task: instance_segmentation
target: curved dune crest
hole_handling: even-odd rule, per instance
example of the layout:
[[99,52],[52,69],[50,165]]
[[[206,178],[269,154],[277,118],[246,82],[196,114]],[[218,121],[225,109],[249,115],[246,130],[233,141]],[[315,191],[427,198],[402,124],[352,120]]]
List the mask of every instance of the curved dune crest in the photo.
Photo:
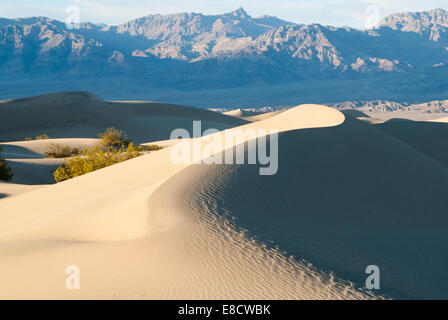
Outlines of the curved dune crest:
[[447,298],[448,278],[445,271],[448,266],[448,217],[446,211],[448,200],[444,195],[448,182],[448,168],[419,150],[369,124],[348,117],[341,126],[283,132],[279,137],[279,171],[273,176],[258,176],[256,166],[242,165],[230,172],[221,166],[214,168],[217,177],[226,174],[226,178],[218,189],[213,181],[200,181],[196,189],[199,194],[194,203],[205,203],[209,211],[230,214],[237,225],[267,242],[271,241],[290,254],[307,260],[320,270],[332,270],[337,276],[363,286],[366,277],[365,270],[368,265],[377,265],[381,272],[381,290],[376,293],[396,298]]
[[[187,164],[177,165],[170,162],[170,147],[162,150],[67,181],[12,198],[0,200],[0,257],[4,263],[0,264],[0,296],[8,298],[187,298],[290,298],[373,298],[372,294],[358,289],[352,284],[337,278],[333,274],[317,270],[309,264],[299,261],[280,250],[270,249],[232,224],[225,215],[210,215],[187,203],[194,200],[195,186],[210,180],[209,169],[214,166],[191,166]],[[316,128],[341,125],[346,117],[339,111],[322,106],[303,105],[281,113],[271,118],[238,128],[253,128],[276,129],[282,132],[307,128]],[[72,264],[79,265],[83,274],[81,291],[70,291],[65,288],[64,267]],[[226,178],[226,174],[212,177],[218,187]],[[222,131],[214,135],[224,135]]]
[[[69,227],[78,235],[85,234],[86,240],[123,239],[117,236],[116,228],[124,228],[129,225],[129,211],[125,209],[129,198],[131,203],[136,203],[135,199],[141,194],[141,200],[150,194],[149,190],[154,190],[165,181],[188,166],[188,164],[177,165],[172,163],[170,157],[170,149],[168,148],[79,177],[23,196],[22,199],[5,199],[0,205],[13,221],[15,217],[20,216],[20,221],[29,216],[32,221],[36,217],[48,219],[57,216],[63,211],[65,215],[75,214],[78,221],[87,215],[86,228]],[[284,131],[314,127],[321,127],[338,125],[344,121],[344,115],[336,110],[327,107],[314,105],[303,105],[287,111],[265,121],[246,125],[238,128],[252,128],[275,129]],[[97,215],[106,219],[110,216],[123,218],[123,224],[114,223],[110,230],[90,222],[94,219],[92,213],[98,211]],[[12,228],[6,223],[0,226],[0,232],[8,230],[12,233]],[[34,203],[35,207],[29,212],[29,207],[22,203]],[[225,131],[213,134],[219,136],[225,136]],[[94,238],[97,233],[103,235],[98,238]],[[91,232],[95,227],[99,232]],[[104,237],[105,233],[111,235]],[[55,193],[60,197],[54,197]],[[28,224],[24,223],[23,228]]]
[[327,127],[340,125],[344,122],[345,118],[343,113],[335,109],[320,105],[310,104],[304,104],[280,113],[266,120],[253,125],[258,128],[263,128],[267,126],[271,128],[276,128],[280,131],[297,130],[297,129],[314,128]]

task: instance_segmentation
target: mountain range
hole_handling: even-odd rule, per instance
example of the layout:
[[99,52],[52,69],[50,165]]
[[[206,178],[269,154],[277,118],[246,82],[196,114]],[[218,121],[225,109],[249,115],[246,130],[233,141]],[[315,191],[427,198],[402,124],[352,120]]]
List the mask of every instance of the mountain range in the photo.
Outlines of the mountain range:
[[[236,11],[220,15],[205,15],[198,13],[186,13],[166,15],[151,15],[114,26],[89,23],[81,23],[76,29],[67,28],[65,23],[44,17],[10,19],[0,18],[0,81],[8,90],[0,90],[0,96],[35,93],[30,89],[15,90],[11,83],[31,84],[57,82],[56,86],[46,85],[46,90],[57,89],[60,83],[98,81],[86,90],[107,92],[106,96],[117,92],[104,90],[104,80],[128,84],[129,91],[122,84],[120,96],[129,97],[134,86],[149,87],[161,90],[228,90],[245,86],[263,86],[322,81],[359,81],[376,88],[377,95],[355,96],[359,99],[405,99],[418,100],[427,99],[433,93],[437,99],[448,97],[448,85],[442,82],[448,75],[448,12],[442,9],[423,12],[394,14],[383,19],[375,28],[364,30],[342,27],[296,24],[270,16],[254,18],[241,8]],[[321,99],[335,102],[353,99],[350,87],[342,93],[323,94]],[[430,90],[412,90],[430,82]],[[380,79],[396,79],[392,84]]]

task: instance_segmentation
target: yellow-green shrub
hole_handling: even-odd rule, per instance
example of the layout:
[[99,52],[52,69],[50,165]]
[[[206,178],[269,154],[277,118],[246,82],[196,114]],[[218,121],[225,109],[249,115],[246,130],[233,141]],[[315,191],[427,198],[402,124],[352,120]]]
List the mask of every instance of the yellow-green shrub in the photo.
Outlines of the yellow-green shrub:
[[131,141],[126,135],[125,133],[113,127],[111,127],[106,129],[105,133],[100,133],[98,136],[102,139],[100,143],[103,147],[111,147],[120,148],[123,146],[128,146]]
[[[66,163],[59,167],[54,173],[55,182],[60,182],[66,180],[100,169],[140,156],[150,151],[159,150],[162,148],[157,145],[142,146],[136,145],[127,137],[125,133],[114,128],[110,127],[103,133],[98,134],[101,140],[97,146],[85,149],[79,152],[78,156],[68,159]],[[67,155],[75,149],[60,149],[58,146],[53,154],[59,155]]]
[[68,161],[54,172],[54,177],[57,183],[59,182],[79,176],[105,167],[140,156],[144,153],[138,146],[136,146],[131,142],[129,145],[116,148],[109,146],[99,146],[82,150],[79,156],[68,159]]

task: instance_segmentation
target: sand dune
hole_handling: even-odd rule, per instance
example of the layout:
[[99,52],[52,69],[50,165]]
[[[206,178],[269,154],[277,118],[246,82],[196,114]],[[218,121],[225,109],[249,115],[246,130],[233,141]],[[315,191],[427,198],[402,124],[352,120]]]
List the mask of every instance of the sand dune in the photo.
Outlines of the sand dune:
[[435,122],[448,123],[448,117],[443,117],[441,118],[440,118],[429,120],[427,121]]
[[0,199],[6,198],[7,197],[11,197],[23,194],[33,190],[39,189],[40,188],[45,186],[47,185],[37,185],[35,184],[31,185],[21,184],[17,184],[9,182],[0,181]]
[[441,122],[431,122],[427,121],[423,122],[404,120],[400,120],[392,121],[388,121],[382,124],[378,124],[377,128],[381,129],[420,151],[424,153],[448,167],[448,153],[446,152],[447,148],[448,134],[448,124]]
[[224,112],[222,113],[233,117],[242,117],[251,116],[259,114],[259,112],[245,111],[247,110],[238,109],[234,109],[236,110],[232,110]]
[[267,119],[276,115],[284,111],[284,110],[275,111],[269,112],[260,112],[245,110],[239,109],[235,109],[237,110],[233,110],[226,112],[223,113],[223,114],[242,119],[251,122],[255,122]]
[[195,188],[199,194],[195,202],[204,203],[202,211],[207,209],[215,213],[228,213],[235,218],[235,223],[266,242],[270,241],[290,254],[310,261],[321,270],[332,270],[340,277],[361,286],[365,280],[365,268],[369,265],[378,265],[381,271],[381,293],[393,298],[447,298],[448,280],[445,270],[448,265],[448,217],[445,213],[448,201],[444,194],[448,184],[448,171],[446,167],[410,146],[382,132],[375,127],[347,117],[343,125],[337,127],[292,131],[281,134],[279,144],[279,172],[272,176],[258,176],[255,166],[240,166],[229,173],[226,168],[215,168],[215,176],[220,176],[220,171],[228,175],[220,186],[215,185],[216,178],[202,183]]
[[8,166],[11,167],[14,174],[13,178],[11,182],[18,184],[31,185],[36,185],[51,184],[55,182],[53,176],[53,171],[63,164],[64,159],[7,159]]
[[64,139],[50,139],[40,140],[24,141],[6,142],[0,143],[3,147],[3,153],[4,157],[9,159],[24,158],[28,159],[31,158],[43,158],[44,155],[48,148],[50,144],[57,144],[71,147],[80,149],[87,148],[93,146],[98,143],[101,139],[92,139],[66,138]]
[[98,138],[97,134],[104,131],[107,127],[114,126],[118,129],[123,130],[138,143],[168,139],[172,130],[176,128],[191,128],[191,120],[202,120],[204,128],[226,129],[247,123],[245,120],[202,109],[168,104],[149,102],[122,102],[104,101],[89,93],[83,92],[67,92],[50,94],[28,98],[4,101],[0,103],[0,109],[2,113],[0,120],[0,141],[20,141],[28,137],[34,137],[45,133],[53,138]]
[[69,138],[65,139],[54,139],[27,141],[5,142],[0,144],[3,148],[2,156],[6,159],[14,174],[12,181],[8,182],[0,181],[0,193],[2,198],[10,196],[14,196],[34,190],[43,186],[55,183],[53,176],[53,172],[63,163],[64,159],[45,159],[44,155],[47,150],[49,145],[54,143],[81,149],[95,145],[100,139],[78,139]]
[[[175,165],[170,159],[171,147],[67,181],[35,190],[22,195],[0,200],[0,298],[56,298],[69,299],[114,298],[133,299],[341,299],[402,298],[447,298],[448,284],[446,269],[448,265],[447,206],[448,169],[428,151],[414,147],[375,125],[361,121],[330,108],[313,105],[302,105],[257,122],[246,124],[238,128],[279,129],[279,172],[272,176],[260,176],[255,165]],[[373,293],[364,289],[365,267],[374,264],[381,268],[382,289]],[[79,265],[81,272],[81,289],[70,291],[65,288],[66,265]],[[206,145],[211,137],[224,137],[226,131],[196,139],[200,145]]]
[[[185,174],[181,171],[189,165],[173,165],[169,159],[170,149],[169,148],[77,178],[1,201],[0,254],[4,263],[0,264],[1,297],[48,298],[243,298],[368,298],[373,296],[361,290],[329,273],[325,273],[278,250],[270,250],[251,236],[231,226],[224,215],[213,218],[205,212],[193,212],[189,209],[182,209],[185,190],[206,178],[199,172]],[[251,126],[277,128],[282,123],[284,130],[337,125],[345,120],[340,112],[325,107],[313,106],[302,106],[266,121],[263,126],[259,122]],[[78,291],[65,290],[63,272],[67,264],[79,264],[83,274],[83,288]]]
[[[27,98],[0,101],[0,141],[4,148],[3,154],[15,174],[11,185],[0,182],[4,197],[10,195],[31,190],[30,185],[40,185],[54,183],[52,172],[61,164],[63,160],[42,159],[50,143],[55,143],[80,148],[89,147],[97,142],[99,133],[112,126],[124,131],[137,143],[156,143],[166,146],[173,144],[169,141],[170,133],[177,128],[185,128],[191,132],[193,120],[201,120],[203,130],[210,128],[215,128],[221,130],[249,123],[247,121],[202,109],[168,104],[140,101],[105,101],[87,92],[67,92],[49,94]],[[32,141],[21,141],[28,137],[32,138],[45,133],[54,139]],[[24,187],[12,186],[21,183]]]

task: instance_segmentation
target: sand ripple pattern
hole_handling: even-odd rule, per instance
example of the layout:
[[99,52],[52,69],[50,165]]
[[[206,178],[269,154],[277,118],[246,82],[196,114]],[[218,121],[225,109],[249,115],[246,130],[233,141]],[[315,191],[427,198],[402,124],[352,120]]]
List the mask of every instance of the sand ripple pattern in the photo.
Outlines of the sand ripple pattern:
[[[380,298],[365,290],[357,287],[352,283],[337,278],[333,273],[320,271],[310,264],[276,248],[261,242],[247,230],[240,228],[234,223],[232,213],[222,209],[220,196],[228,178],[237,171],[237,166],[226,165],[214,166],[201,166],[197,165],[185,170],[166,183],[148,201],[159,205],[151,208],[151,214],[158,215],[157,211],[176,212],[185,219],[181,222],[182,226],[173,227],[183,229],[183,240],[182,253],[185,278],[176,285],[177,295],[186,298],[229,299],[365,299]],[[179,201],[166,201],[165,192],[175,188]],[[193,176],[195,181],[190,181]],[[174,232],[166,230],[162,232]]]

